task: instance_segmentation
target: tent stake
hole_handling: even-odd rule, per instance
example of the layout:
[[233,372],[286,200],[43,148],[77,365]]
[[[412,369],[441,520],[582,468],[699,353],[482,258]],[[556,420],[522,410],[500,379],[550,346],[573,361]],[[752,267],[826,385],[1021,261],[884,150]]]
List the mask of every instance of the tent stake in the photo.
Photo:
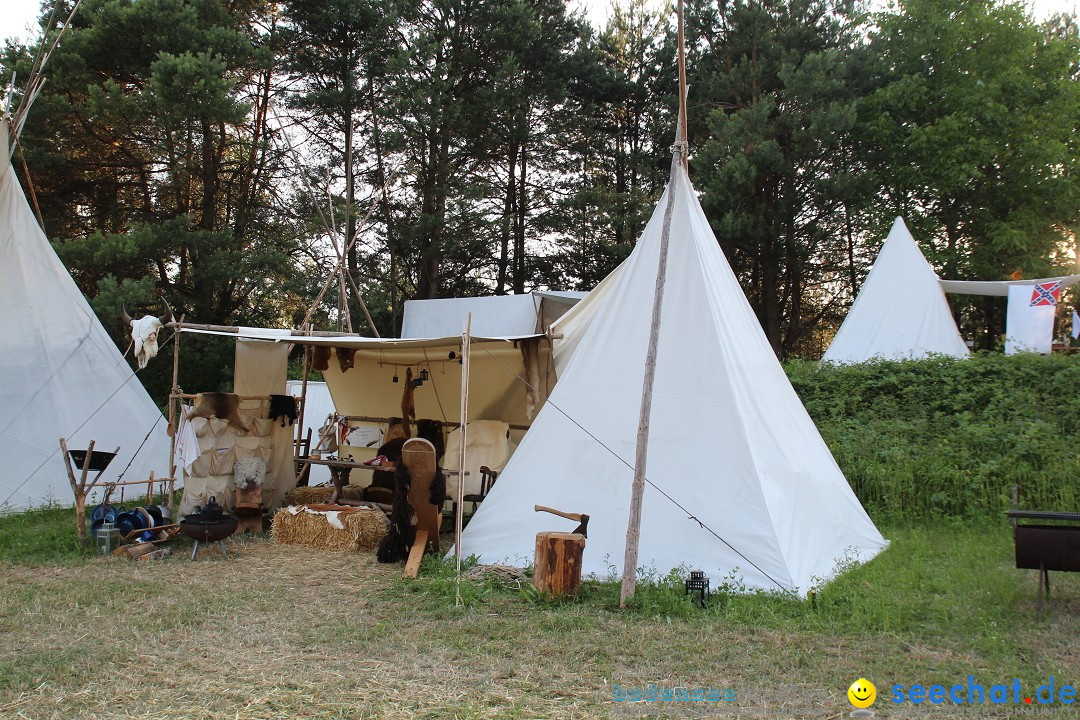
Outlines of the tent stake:
[[636,569],[638,556],[641,516],[647,458],[650,420],[657,351],[666,275],[671,222],[677,186],[675,182],[676,173],[685,162],[685,103],[683,93],[685,78],[683,43],[683,2],[679,0],[678,7],[679,42],[680,112],[663,224],[649,339],[646,358],[637,436],[634,471],[620,594],[620,609],[626,609],[629,600],[634,597],[636,586]]

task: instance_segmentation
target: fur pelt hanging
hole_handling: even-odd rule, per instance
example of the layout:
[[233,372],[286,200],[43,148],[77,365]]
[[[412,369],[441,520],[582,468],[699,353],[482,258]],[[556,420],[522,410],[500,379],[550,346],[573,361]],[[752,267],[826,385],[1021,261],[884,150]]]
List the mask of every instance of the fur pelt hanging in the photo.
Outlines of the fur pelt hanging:
[[417,437],[427,440],[432,443],[435,450],[437,464],[441,464],[445,451],[445,441],[442,422],[430,419],[421,419],[417,421]]
[[348,370],[354,367],[355,359],[356,349],[352,348],[336,347],[335,350],[341,372],[344,373]]
[[[395,479],[394,496],[389,517],[390,525],[386,536],[380,541],[376,554],[378,561],[384,563],[400,562],[406,559],[415,539],[415,513],[408,499],[411,483],[411,475],[404,463],[398,462],[394,475]],[[440,507],[445,502],[446,494],[445,477],[440,467],[436,467],[435,475],[430,488],[430,502]]]
[[533,419],[540,401],[539,390],[540,381],[539,366],[539,339],[523,341],[520,348],[525,372],[526,386],[526,413],[529,420]]
[[316,345],[313,350],[312,369],[319,371],[324,371],[328,370],[331,350],[330,346],[320,345]]
[[286,427],[286,419],[290,427],[296,421],[298,416],[296,399],[290,395],[270,395],[269,410],[269,417],[274,420],[281,420],[281,427]]
[[250,430],[243,421],[239,413],[239,396],[233,393],[208,392],[197,394],[195,402],[195,408],[187,418],[191,419],[201,417],[207,418],[214,417],[225,420],[231,425],[245,431]]
[[411,437],[411,430],[412,426],[415,421],[415,408],[414,385],[413,376],[411,368],[407,368],[405,378],[405,384],[401,401],[402,419],[402,423],[406,438]]

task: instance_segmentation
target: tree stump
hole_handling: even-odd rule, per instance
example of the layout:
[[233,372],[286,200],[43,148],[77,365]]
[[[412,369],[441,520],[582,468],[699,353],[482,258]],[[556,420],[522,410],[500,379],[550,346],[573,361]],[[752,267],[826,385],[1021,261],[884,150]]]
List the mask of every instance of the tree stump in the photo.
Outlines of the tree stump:
[[585,537],[578,533],[552,532],[541,532],[536,535],[536,541],[533,585],[540,592],[547,592],[553,595],[577,594],[580,583],[583,553],[586,543]]

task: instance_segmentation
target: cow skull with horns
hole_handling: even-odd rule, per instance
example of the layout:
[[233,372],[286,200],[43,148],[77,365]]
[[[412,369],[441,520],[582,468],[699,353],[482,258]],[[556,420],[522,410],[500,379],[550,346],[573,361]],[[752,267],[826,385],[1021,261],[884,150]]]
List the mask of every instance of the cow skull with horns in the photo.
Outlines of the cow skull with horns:
[[165,304],[166,313],[159,317],[148,315],[135,320],[128,315],[123,304],[121,316],[124,322],[130,329],[133,342],[135,355],[139,369],[143,369],[151,358],[155,357],[158,351],[158,333],[164,325],[175,320],[167,301],[162,300]]

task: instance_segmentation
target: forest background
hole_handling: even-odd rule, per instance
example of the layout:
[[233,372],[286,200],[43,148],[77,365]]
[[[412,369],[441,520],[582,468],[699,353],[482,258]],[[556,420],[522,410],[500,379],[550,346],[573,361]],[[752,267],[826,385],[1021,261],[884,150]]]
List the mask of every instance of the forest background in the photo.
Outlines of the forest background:
[[[122,345],[118,306],[159,312],[161,296],[192,322],[292,327],[303,317],[345,238],[358,236],[346,265],[382,336],[396,336],[405,299],[591,288],[629,254],[667,179],[677,106],[674,15],[641,0],[619,0],[599,32],[558,0],[85,0],[48,64],[46,89],[31,110],[15,165],[53,245],[108,328]],[[690,170],[706,214],[775,351],[781,358],[819,357],[847,311],[894,216],[902,215],[941,277],[987,280],[1075,273],[1080,225],[1080,40],[1075,17],[1060,15],[1036,21],[1025,4],[992,0],[905,0],[887,9],[852,0],[686,0]],[[988,297],[953,305],[964,336],[992,349],[1004,330],[1004,302]],[[185,386],[213,390],[231,367],[230,348],[208,341],[202,351],[185,357]],[[355,301],[330,292],[315,314],[316,327],[370,332]],[[2,50],[2,81],[27,77],[38,47],[10,40]],[[72,3],[46,4],[39,22],[54,36]],[[154,396],[167,394],[164,363],[140,374]]]

